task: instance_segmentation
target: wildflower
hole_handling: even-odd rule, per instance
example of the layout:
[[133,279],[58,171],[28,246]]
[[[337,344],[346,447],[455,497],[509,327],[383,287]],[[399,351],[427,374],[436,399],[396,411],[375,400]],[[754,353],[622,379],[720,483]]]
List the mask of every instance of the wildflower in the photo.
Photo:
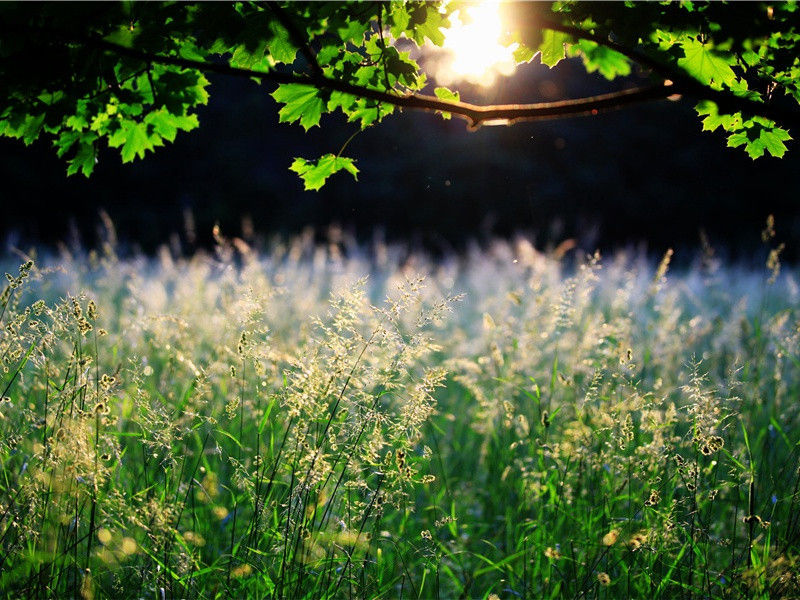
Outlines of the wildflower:
[[558,549],[550,547],[547,547],[544,553],[547,558],[551,560],[556,560],[561,559],[562,555]]
[[435,521],[435,525],[437,528],[456,521],[457,520],[453,517],[449,515]]
[[618,540],[619,532],[617,529],[612,529],[607,533],[603,536],[602,541],[603,545],[607,546],[611,546],[615,544]]
[[655,489],[651,491],[649,497],[645,502],[645,506],[651,507],[656,505],[660,502],[661,498],[659,492]]
[[421,537],[424,539],[428,540],[432,540],[432,535],[430,531],[426,529],[420,532]]
[[252,567],[248,564],[243,564],[235,567],[231,570],[231,576],[235,578],[242,578],[247,576],[252,573]]
[[629,539],[628,543],[628,547],[633,551],[639,550],[644,543],[647,539],[647,533],[644,531],[635,534]]
[[597,574],[597,578],[598,582],[601,586],[606,586],[610,585],[611,581],[610,577],[607,573],[603,572],[601,572]]
[[746,524],[754,523],[766,528],[770,526],[772,522],[764,520],[758,515],[752,514],[754,515],[749,515],[742,518],[742,521]]

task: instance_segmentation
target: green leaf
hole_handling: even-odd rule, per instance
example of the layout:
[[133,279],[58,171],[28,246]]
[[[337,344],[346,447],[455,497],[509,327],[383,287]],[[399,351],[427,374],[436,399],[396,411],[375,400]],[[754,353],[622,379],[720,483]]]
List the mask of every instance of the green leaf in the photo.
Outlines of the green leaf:
[[0,121],[0,131],[3,135],[14,138],[22,139],[25,145],[29,145],[38,138],[40,132],[45,118],[45,114],[30,114],[20,115],[17,113],[10,118],[6,118]]
[[702,121],[703,125],[702,131],[714,131],[720,127],[729,132],[741,127],[741,113],[732,114],[719,114],[717,106],[715,102],[708,100],[702,100],[696,106],[697,113],[701,116],[707,115]]
[[199,126],[199,122],[196,115],[192,114],[183,116],[171,114],[164,109],[149,113],[145,118],[144,122],[152,127],[153,131],[162,138],[170,142],[174,141],[178,130],[189,131]]
[[76,153],[68,162],[67,175],[73,175],[80,171],[85,177],[89,177],[93,171],[96,161],[95,147],[91,140],[93,136],[85,136],[78,144],[78,149]]
[[411,19],[411,15],[408,11],[408,6],[402,2],[392,2],[389,17],[390,32],[394,38],[400,38],[408,27]]
[[77,131],[81,131],[86,128],[89,124],[83,114],[75,114],[68,117],[65,123],[67,127],[68,127]]
[[344,170],[352,174],[356,180],[358,172],[353,159],[344,157],[338,157],[333,154],[326,154],[318,159],[316,162],[307,160],[303,158],[295,158],[289,169],[294,171],[304,180],[304,190],[319,190],[330,176],[341,170]]
[[[180,70],[174,67],[165,67],[157,65],[153,67],[155,82],[155,92],[159,105],[163,105],[172,114],[184,114],[188,108],[207,103],[209,95],[205,88],[209,85],[209,81],[197,70]],[[145,85],[149,95],[149,84]]]
[[[460,96],[459,92],[455,92],[445,87],[437,87],[434,91],[435,95],[440,99],[448,101],[460,102]],[[448,120],[452,117],[451,112],[442,111],[439,113],[443,119]]]
[[785,129],[775,127],[775,128],[762,130],[759,136],[759,140],[767,151],[774,157],[781,158],[787,150],[786,146],[783,142],[793,139]]
[[539,48],[541,55],[541,62],[551,68],[555,66],[566,57],[566,52],[565,45],[571,40],[570,36],[561,32],[550,30],[545,30],[543,34],[543,40]]
[[409,27],[405,32],[416,42],[418,46],[422,46],[426,38],[430,40],[435,46],[442,46],[445,38],[442,28],[446,29],[450,24],[449,19],[443,14],[439,12],[439,3],[430,3],[425,2],[417,4],[411,11]]
[[722,89],[723,85],[731,86],[735,83],[737,78],[731,67],[736,64],[736,60],[732,53],[716,50],[711,43],[704,44],[691,36],[680,43],[685,57],[678,59],[678,65],[684,69],[691,75],[702,83],[707,85],[713,89]]
[[265,56],[267,49],[267,40],[262,40],[258,47],[250,49],[243,45],[238,46],[233,52],[230,59],[230,65],[239,68],[255,70],[270,66],[268,60],[266,65],[264,64]]
[[131,162],[135,157],[144,158],[145,152],[153,149],[153,145],[147,133],[147,127],[143,124],[138,123],[131,127],[121,151],[122,159],[123,163]]
[[446,87],[436,87],[434,91],[435,95],[440,99],[448,101],[460,102],[460,93],[457,91],[453,91]]
[[72,130],[62,131],[62,132],[53,142],[56,148],[57,156],[61,158],[75,148],[76,150],[72,157],[67,159],[68,164],[67,175],[72,175],[80,171],[88,178],[93,171],[96,161],[96,155],[94,143],[99,136],[91,132],[81,132]]
[[56,148],[56,153],[59,158],[62,158],[73,146],[76,143],[85,135],[78,131],[64,131],[55,139],[53,143]]
[[344,26],[337,29],[337,34],[344,43],[351,42],[358,46],[362,45],[364,42],[364,37],[369,28],[369,22],[361,21],[356,19],[346,21]]
[[359,101],[354,109],[347,111],[348,118],[348,122],[353,122],[360,121],[361,128],[363,129],[393,112],[395,108],[393,105],[379,103],[363,99],[359,99]]
[[382,103],[367,99],[361,98],[357,98],[351,95],[340,92],[334,91],[331,95],[330,99],[327,104],[327,112],[333,112],[339,107],[348,118],[348,122],[360,122],[361,128],[363,129],[375,122],[392,113],[396,109],[393,105]]
[[312,86],[291,83],[281,85],[271,95],[277,102],[286,104],[279,112],[279,121],[290,123],[299,121],[306,131],[319,123],[325,104],[320,97],[320,91]]
[[775,157],[782,157],[787,149],[783,142],[792,139],[787,131],[769,122],[765,123],[752,119],[743,124],[744,129],[729,136],[727,146],[733,148],[744,146],[747,153],[753,159],[759,158],[764,155],[765,151]]
[[147,150],[153,150],[155,146],[163,145],[161,138],[157,135],[148,131],[148,127],[145,123],[141,123],[130,120],[126,120],[122,124],[108,139],[108,143],[110,147],[118,147],[122,146],[121,153],[123,163],[131,162],[136,156],[143,159]]
[[324,66],[332,62],[334,58],[338,57],[342,51],[342,48],[333,44],[323,45],[316,57],[319,64]]
[[294,62],[297,52],[297,48],[291,43],[289,33],[283,26],[273,20],[269,25],[269,30],[273,33],[272,38],[268,44],[269,52],[276,62],[290,64]]
[[611,80],[619,76],[626,76],[630,74],[631,70],[631,66],[629,60],[622,54],[606,47],[589,40],[581,40],[571,48],[575,49],[579,49],[583,57],[583,61],[587,72],[591,73],[595,71],[599,72],[607,79]]
[[517,48],[513,52],[513,58],[517,64],[525,63],[529,63],[535,56],[536,52],[527,46],[523,44],[519,44]]

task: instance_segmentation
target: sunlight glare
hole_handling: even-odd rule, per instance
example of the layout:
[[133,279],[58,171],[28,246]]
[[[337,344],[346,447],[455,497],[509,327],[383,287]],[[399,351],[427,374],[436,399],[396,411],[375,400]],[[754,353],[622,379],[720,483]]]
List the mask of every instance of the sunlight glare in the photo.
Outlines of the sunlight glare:
[[516,65],[512,55],[518,44],[504,46],[500,43],[503,33],[503,26],[500,15],[500,2],[487,0],[482,2],[468,3],[451,17],[452,26],[447,30],[443,47],[447,55],[440,61],[435,71],[435,77],[438,82],[447,85],[455,81],[463,80],[490,87],[499,75],[510,75],[514,70]]

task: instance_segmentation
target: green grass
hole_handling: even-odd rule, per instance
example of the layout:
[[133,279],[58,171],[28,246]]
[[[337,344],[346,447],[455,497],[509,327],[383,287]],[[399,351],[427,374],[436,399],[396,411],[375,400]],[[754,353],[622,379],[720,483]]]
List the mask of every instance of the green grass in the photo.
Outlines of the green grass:
[[9,598],[638,598],[800,598],[800,460],[800,288],[795,270],[785,269],[779,276],[707,263],[677,273],[623,255],[572,262],[537,253],[528,243],[498,244],[457,261],[430,263],[421,255],[401,263],[392,249],[379,249],[374,260],[297,242],[262,254],[234,255],[232,247],[187,259],[119,259],[112,253],[41,260],[14,271],[0,300],[0,392],[0,590]]

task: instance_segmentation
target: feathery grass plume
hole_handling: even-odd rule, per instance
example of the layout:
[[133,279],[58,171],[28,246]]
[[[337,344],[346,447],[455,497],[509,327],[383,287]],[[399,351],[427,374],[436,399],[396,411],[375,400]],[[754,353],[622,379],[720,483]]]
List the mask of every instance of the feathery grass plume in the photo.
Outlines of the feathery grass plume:
[[220,236],[217,252],[185,258],[164,250],[155,258],[120,259],[114,251],[40,259],[23,269],[11,263],[0,299],[0,491],[0,587],[14,597],[212,597],[470,597],[481,592],[528,597],[667,597],[692,593],[710,598],[787,595],[796,587],[799,474],[795,469],[800,411],[795,357],[800,356],[800,286],[791,264],[767,287],[762,273],[720,264],[714,274],[672,267],[623,254],[604,259],[539,253],[523,240],[497,243],[439,263],[387,246],[375,260],[346,244],[316,247],[310,234],[258,254]]

